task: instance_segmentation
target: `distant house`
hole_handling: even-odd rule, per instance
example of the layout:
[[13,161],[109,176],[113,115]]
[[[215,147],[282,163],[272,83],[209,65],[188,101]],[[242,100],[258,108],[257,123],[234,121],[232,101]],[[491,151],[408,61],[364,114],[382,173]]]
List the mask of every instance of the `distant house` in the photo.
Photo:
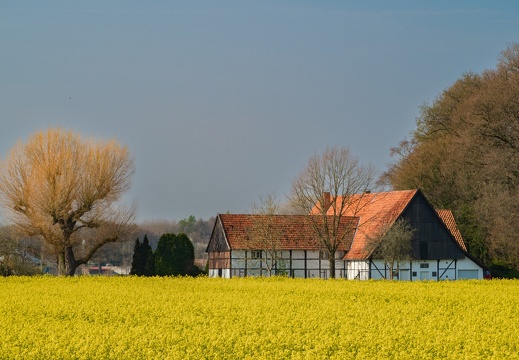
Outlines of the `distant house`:
[[[356,194],[350,200],[353,205],[344,211],[341,230],[345,235],[343,243],[335,255],[336,261],[336,277],[359,280],[389,278],[389,268],[383,260],[374,257],[374,239],[380,238],[382,229],[387,229],[399,219],[406,219],[415,230],[413,234],[411,260],[400,262],[394,278],[402,280],[428,280],[483,279],[484,266],[468,253],[451,211],[434,209],[419,190]],[[309,217],[317,215],[288,216],[279,214],[269,226],[277,234],[279,239],[268,246],[257,242],[250,232],[258,218],[253,215],[222,214],[217,216],[212,235],[207,248],[209,260],[209,277],[266,276],[276,274],[285,274],[291,277],[314,278],[329,278],[328,254],[324,250],[316,236]],[[331,199],[329,194],[325,194],[324,202],[330,206],[329,214],[333,213],[332,205],[341,201],[339,199]],[[272,252],[276,254],[273,260]]]

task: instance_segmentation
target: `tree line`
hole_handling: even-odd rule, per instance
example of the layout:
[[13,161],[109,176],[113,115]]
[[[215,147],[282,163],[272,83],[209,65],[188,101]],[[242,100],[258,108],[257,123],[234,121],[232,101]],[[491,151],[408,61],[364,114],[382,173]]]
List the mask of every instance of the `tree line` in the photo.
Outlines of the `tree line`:
[[[214,218],[204,219],[196,218],[192,215],[187,218],[179,220],[163,220],[147,221],[135,224],[132,234],[128,235],[127,239],[106,244],[98,250],[84,266],[92,266],[99,267],[109,265],[130,269],[135,246],[131,239],[145,239],[153,252],[157,249],[160,238],[164,234],[185,234],[193,244],[195,267],[204,269],[205,264],[206,252],[205,252],[214,223]],[[19,275],[31,275],[45,273],[57,273],[57,259],[52,247],[40,238],[36,237],[20,237],[13,226],[0,226],[0,276]],[[80,267],[78,272],[84,268]]]
[[394,189],[420,188],[436,208],[451,208],[455,216],[470,253],[492,266],[495,271],[505,270],[519,270],[519,52],[519,44],[512,44],[501,53],[495,68],[478,73],[470,72],[463,75],[444,91],[430,104],[423,105],[413,133],[391,151],[396,159],[383,176],[383,181]]

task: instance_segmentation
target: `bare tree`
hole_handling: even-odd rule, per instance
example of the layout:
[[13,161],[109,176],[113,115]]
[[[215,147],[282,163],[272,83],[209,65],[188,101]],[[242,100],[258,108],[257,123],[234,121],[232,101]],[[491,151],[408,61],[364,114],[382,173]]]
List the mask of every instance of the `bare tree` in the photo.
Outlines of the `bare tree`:
[[395,272],[395,264],[396,266],[396,272],[398,272],[400,263],[402,261],[411,259],[412,243],[413,234],[415,230],[406,219],[399,219],[392,224],[388,224],[382,228],[378,236],[371,240],[370,244],[367,245],[372,247],[373,251],[372,256],[377,259],[381,259],[385,262],[385,266],[389,268],[389,276],[390,280],[393,280]]
[[9,218],[19,231],[27,236],[42,238],[47,244],[51,245],[58,260],[58,275],[74,275],[76,268],[88,261],[100,247],[107,243],[123,240],[131,230],[134,216],[134,208],[125,208],[120,205],[121,196],[130,188],[130,178],[134,171],[134,165],[127,148],[114,140],[102,141],[91,139],[82,139],[78,134],[60,129],[51,129],[36,133],[25,143],[18,143],[0,167],[0,199],[5,207]]
[[0,276],[19,275],[33,275],[41,271],[41,267],[38,267],[37,257],[40,251],[38,242],[31,239],[20,239],[13,226],[0,226]]
[[[312,157],[305,168],[295,180],[292,185],[291,202],[298,213],[317,215],[312,218],[312,223],[316,236],[328,254],[330,278],[335,278],[335,256],[338,249],[345,241],[348,234],[340,231],[340,225],[343,218],[349,221],[357,221],[356,216],[364,204],[361,198],[363,194],[373,190],[376,178],[376,171],[370,166],[362,166],[357,158],[352,156],[348,148],[333,147],[326,150],[323,154]],[[352,223],[350,228],[354,228],[357,224]]]
[[276,224],[276,217],[280,211],[280,205],[275,195],[271,193],[265,196],[260,196],[259,203],[255,203],[251,206],[252,210],[252,224],[247,233],[249,243],[266,254],[266,258],[261,260],[266,267],[270,277],[274,269],[280,265],[281,256],[280,249],[280,240],[283,234]]

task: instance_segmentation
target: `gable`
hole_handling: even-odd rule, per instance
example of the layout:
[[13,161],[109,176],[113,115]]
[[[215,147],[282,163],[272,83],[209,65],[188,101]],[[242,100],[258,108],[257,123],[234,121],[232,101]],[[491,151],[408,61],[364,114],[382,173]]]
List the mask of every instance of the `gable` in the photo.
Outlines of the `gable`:
[[[344,209],[344,214],[348,216],[356,216],[360,218],[358,227],[351,247],[344,259],[348,260],[365,259],[370,256],[370,251],[374,248],[369,246],[372,241],[380,235],[381,229],[393,224],[402,213],[411,200],[418,192],[417,190],[406,190],[404,191],[395,191],[376,193],[366,193],[353,195],[348,201],[352,203]],[[328,214],[332,214],[334,209],[329,209]],[[339,197],[338,201],[342,200]]]
[[467,249],[460,232],[458,228],[453,214],[451,210],[441,209],[436,209],[436,212],[448,229],[460,247],[464,252],[467,252]]
[[415,259],[425,260],[442,259],[461,259],[465,258],[464,252],[460,247],[457,241],[446,225],[433,207],[429,203],[420,192],[412,200],[406,208],[400,217],[408,220],[411,226],[416,229],[413,235],[412,245],[413,249],[412,257]]
[[[370,245],[374,239],[381,236],[382,230],[393,224],[398,219],[403,218],[408,219],[410,223],[416,230],[413,236],[413,258],[418,259],[463,259],[466,255],[466,249],[452,214],[449,210],[436,211],[419,190],[402,190],[377,193],[368,193],[352,195],[349,199],[349,204],[344,211],[344,215],[360,217],[359,225],[352,246],[343,259],[348,260],[357,260],[369,258],[374,247]],[[341,202],[341,196],[335,202],[330,198],[331,206],[327,213],[331,215],[334,211],[333,206]]]
[[226,239],[224,231],[222,222],[219,215],[216,218],[214,227],[207,247],[206,252],[225,252],[230,250],[230,247]]

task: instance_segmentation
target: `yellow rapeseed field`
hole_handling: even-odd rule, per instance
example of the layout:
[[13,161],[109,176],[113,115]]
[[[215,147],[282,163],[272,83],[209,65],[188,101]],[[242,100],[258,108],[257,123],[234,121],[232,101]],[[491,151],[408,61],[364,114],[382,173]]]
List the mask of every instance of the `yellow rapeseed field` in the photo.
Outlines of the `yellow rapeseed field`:
[[71,278],[41,277],[0,278],[0,358],[5,359],[353,359],[519,359],[519,281],[494,280],[490,281],[415,282],[370,281],[364,282],[339,280],[331,281],[276,278],[220,279],[196,278],[77,277]]

